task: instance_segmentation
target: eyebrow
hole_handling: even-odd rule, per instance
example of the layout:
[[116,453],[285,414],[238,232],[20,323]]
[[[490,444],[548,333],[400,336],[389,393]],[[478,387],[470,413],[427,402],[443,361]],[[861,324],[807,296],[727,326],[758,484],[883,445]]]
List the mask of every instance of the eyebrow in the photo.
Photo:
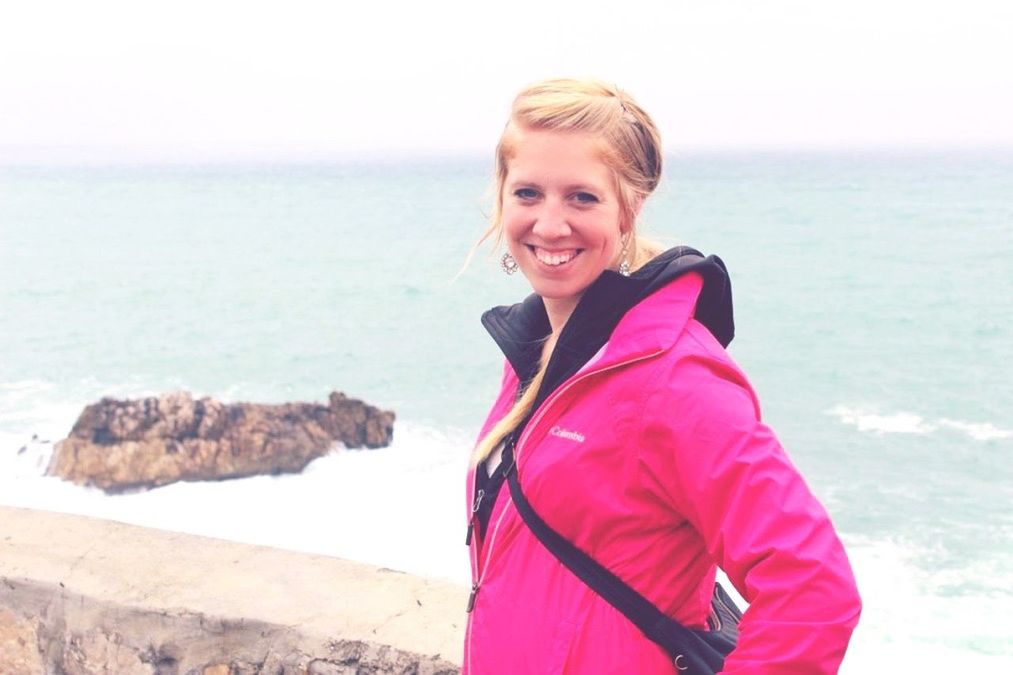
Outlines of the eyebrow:
[[[564,186],[563,190],[566,192],[584,191],[600,193],[605,190],[600,187],[583,183],[576,183]],[[507,182],[508,188],[527,187],[542,189],[542,186],[536,181],[518,179]]]

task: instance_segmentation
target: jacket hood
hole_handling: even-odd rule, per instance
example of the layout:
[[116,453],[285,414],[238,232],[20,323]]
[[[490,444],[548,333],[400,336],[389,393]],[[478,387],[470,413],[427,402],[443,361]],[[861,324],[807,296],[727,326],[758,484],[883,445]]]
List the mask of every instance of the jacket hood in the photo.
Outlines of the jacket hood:
[[[664,251],[628,277],[607,269],[586,290],[563,329],[551,358],[538,399],[542,398],[575,373],[607,342],[613,330],[627,312],[647,297],[688,272],[698,272],[703,279],[703,286],[697,301],[694,317],[710,331],[722,346],[727,347],[734,335],[734,328],[730,282],[724,262],[717,255],[706,256],[691,247],[681,246]],[[482,323],[499,346],[522,382],[528,382],[537,372],[543,342],[551,330],[542,298],[533,293],[518,305],[494,307],[482,315]]]

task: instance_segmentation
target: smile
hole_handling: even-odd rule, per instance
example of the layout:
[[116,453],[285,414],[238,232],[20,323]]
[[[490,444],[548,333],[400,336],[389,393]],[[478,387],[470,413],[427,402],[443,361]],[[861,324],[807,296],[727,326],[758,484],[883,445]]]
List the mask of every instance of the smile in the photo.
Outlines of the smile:
[[551,251],[538,247],[527,245],[528,249],[531,250],[538,261],[550,267],[557,267],[565,265],[575,259],[582,251],[582,249],[574,249]]

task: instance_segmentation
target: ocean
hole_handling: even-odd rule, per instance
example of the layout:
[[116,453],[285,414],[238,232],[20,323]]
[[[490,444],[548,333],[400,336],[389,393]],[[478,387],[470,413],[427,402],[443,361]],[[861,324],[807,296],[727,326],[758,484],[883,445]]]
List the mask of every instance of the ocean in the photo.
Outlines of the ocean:
[[[491,162],[479,158],[340,163],[0,167],[0,504],[85,514],[137,524],[345,557],[467,583],[463,474],[473,438],[498,385],[501,356],[477,320],[487,307],[519,301],[528,291],[521,274],[507,278],[484,248],[462,273],[462,265],[487,221]],[[1013,316],[1013,152],[687,154],[669,157],[666,181],[644,210],[645,234],[668,244],[684,243],[724,258],[733,280],[737,333],[729,351],[749,375],[770,424],[834,518],[855,568],[866,609],[841,672],[1013,672]],[[297,475],[257,477],[218,483],[179,483],[147,492],[110,496],[43,476],[53,443],[66,435],[82,408],[104,396],[139,397],[177,389],[230,401],[322,401],[335,389],[397,413],[393,445],[376,451],[337,450]]]

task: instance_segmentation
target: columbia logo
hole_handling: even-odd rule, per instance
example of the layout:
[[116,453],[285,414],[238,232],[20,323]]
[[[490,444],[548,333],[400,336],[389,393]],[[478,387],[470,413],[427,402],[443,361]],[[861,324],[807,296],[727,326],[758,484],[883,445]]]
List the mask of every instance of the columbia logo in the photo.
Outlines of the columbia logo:
[[550,435],[582,443],[585,441],[585,437],[578,432],[564,429],[558,426],[555,426],[550,429]]

